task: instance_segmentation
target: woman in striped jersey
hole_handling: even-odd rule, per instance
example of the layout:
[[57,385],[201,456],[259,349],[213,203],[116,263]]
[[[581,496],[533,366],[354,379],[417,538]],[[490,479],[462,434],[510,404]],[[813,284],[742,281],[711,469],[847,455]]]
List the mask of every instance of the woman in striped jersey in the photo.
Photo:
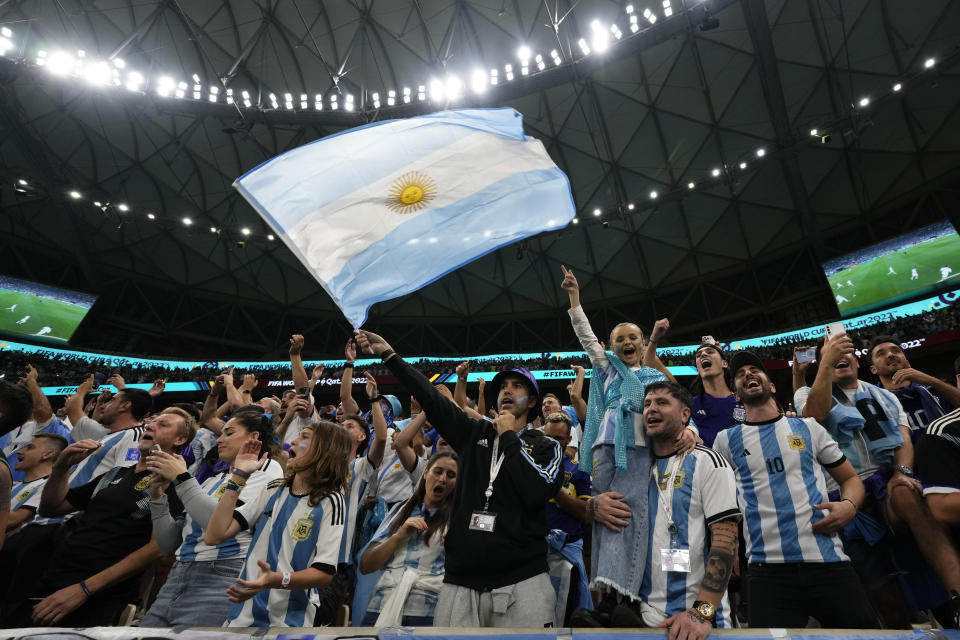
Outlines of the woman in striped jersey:
[[[209,477],[201,485],[190,475],[183,457],[159,453],[149,457],[147,466],[159,480],[153,487],[150,504],[154,535],[161,550],[166,554],[176,553],[176,560],[165,583],[140,626],[145,627],[197,626],[201,627],[220,626],[227,615],[230,603],[222,596],[240,573],[251,538],[250,532],[242,531],[216,545],[204,544],[203,534],[218,501],[226,491],[230,471]],[[283,476],[283,470],[276,460],[279,450],[271,421],[257,410],[237,411],[224,426],[217,442],[220,459],[232,466],[244,443],[254,438],[259,445],[258,456],[268,456],[249,476],[236,504],[254,500],[270,481]],[[174,483],[175,490],[186,511],[185,516],[175,519],[171,516],[164,490],[169,483]]]
[[432,626],[435,609],[443,579],[445,561],[444,538],[453,505],[453,493],[458,473],[458,457],[453,451],[439,451],[432,456],[411,498],[394,508],[389,517],[377,532],[360,560],[361,573],[383,570],[368,604],[363,626]]
[[266,456],[258,458],[259,442],[254,439],[247,440],[234,462],[235,470],[209,522],[204,538],[206,545],[217,545],[242,531],[251,530],[252,538],[241,575],[226,592],[231,603],[225,626],[233,627],[310,626],[314,623],[315,609],[309,598],[310,590],[328,585],[335,573],[345,514],[344,494],[348,476],[348,456],[354,445],[345,429],[333,423],[323,421],[301,433],[301,439],[309,437],[309,444],[289,462],[286,479],[272,481],[256,498],[238,507],[238,492],[249,475],[265,462]]

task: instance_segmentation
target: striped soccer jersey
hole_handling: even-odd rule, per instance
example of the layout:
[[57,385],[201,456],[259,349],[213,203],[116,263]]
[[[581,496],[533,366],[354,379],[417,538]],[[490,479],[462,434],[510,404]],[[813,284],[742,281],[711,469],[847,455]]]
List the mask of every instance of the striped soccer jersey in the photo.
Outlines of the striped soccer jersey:
[[[698,444],[690,454],[655,459],[656,478],[652,472],[648,492],[649,543],[644,574],[639,593],[641,599],[665,619],[692,607],[697,597],[707,564],[710,536],[710,525],[727,519],[740,520],[734,474],[726,460],[716,452]],[[661,550],[673,548],[689,550],[690,572],[666,572],[662,569]],[[671,503],[673,520],[677,529],[676,538],[672,545],[669,529],[669,520],[662,503],[668,499],[667,475],[675,468],[669,479],[674,488]],[[731,628],[730,605],[725,592],[716,613],[716,627]]]
[[956,409],[931,422],[919,439],[916,451],[916,470],[923,486],[923,495],[928,496],[934,494],[953,494],[960,493],[960,467],[957,463],[960,459],[960,409]]
[[70,488],[76,488],[85,485],[93,479],[116,467],[126,467],[135,465],[139,460],[140,456],[138,442],[146,429],[141,425],[110,434],[100,439],[101,446],[86,458],[75,465],[70,475],[69,484]]
[[[209,561],[240,556],[246,554],[251,538],[251,533],[243,530],[235,536],[215,546],[208,545],[203,541],[204,531],[209,519],[209,513],[204,513],[203,521],[196,521],[187,506],[190,502],[184,500],[185,518],[183,525],[183,541],[176,553],[177,560],[183,562]],[[260,469],[252,474],[240,493],[240,499],[255,500],[270,481],[283,477],[283,471],[279,463],[269,458]],[[209,477],[199,486],[204,495],[218,502],[226,488],[226,481],[233,475],[228,471],[216,476]]]
[[[259,574],[258,560],[263,560],[275,571],[292,573],[313,567],[331,574],[336,572],[338,542],[343,534],[345,506],[342,494],[336,493],[327,496],[314,506],[309,505],[309,494],[301,496],[294,495],[281,479],[269,484],[256,499],[236,509],[234,516],[245,530],[251,522],[252,538],[240,578],[253,581]],[[313,626],[316,608],[309,600],[308,591],[303,589],[265,589],[243,603],[232,603],[224,627]]]
[[337,558],[337,564],[353,564],[352,547],[355,529],[356,529],[360,498],[369,482],[376,476],[375,470],[369,461],[366,455],[354,459],[350,463],[346,504],[346,511],[343,534],[339,547],[339,552]]
[[183,456],[188,466],[187,470],[191,475],[195,475],[199,466],[209,451],[216,447],[216,441],[218,436],[209,429],[205,427],[200,427],[187,449],[183,452]]
[[[382,462],[377,471],[377,496],[383,498],[386,503],[390,505],[405,501],[412,496],[414,487],[411,475],[404,467],[398,455],[392,445],[391,433],[398,433],[402,426],[395,428],[388,429],[388,436]],[[405,420],[398,424],[404,425],[410,420]]]
[[11,493],[10,513],[22,508],[30,509],[34,514],[34,518],[30,520],[27,524],[36,524],[40,525],[56,523],[62,521],[62,517],[48,518],[37,516],[43,487],[48,477],[44,477],[28,482],[13,482]]
[[714,442],[714,450],[722,454],[732,465],[737,480],[738,494],[743,512],[747,559],[752,563],[822,563],[846,561],[839,534],[825,535],[813,532],[811,526],[827,515],[812,506],[828,501],[824,469],[841,465],[846,459],[836,443],[824,428],[812,418],[787,418],[782,416],[775,421],[761,424],[745,422],[720,432]]

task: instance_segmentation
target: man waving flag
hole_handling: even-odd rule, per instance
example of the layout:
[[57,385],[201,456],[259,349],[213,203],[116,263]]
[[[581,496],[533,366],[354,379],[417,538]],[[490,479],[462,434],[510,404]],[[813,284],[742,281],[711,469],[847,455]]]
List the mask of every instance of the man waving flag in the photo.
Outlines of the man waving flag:
[[241,176],[234,184],[333,298],[355,329],[362,325],[372,304],[411,293],[453,270],[500,247],[547,230],[562,228],[576,215],[567,177],[551,160],[540,142],[523,134],[521,115],[511,108],[447,111],[408,119],[379,122],[332,135],[280,155]]

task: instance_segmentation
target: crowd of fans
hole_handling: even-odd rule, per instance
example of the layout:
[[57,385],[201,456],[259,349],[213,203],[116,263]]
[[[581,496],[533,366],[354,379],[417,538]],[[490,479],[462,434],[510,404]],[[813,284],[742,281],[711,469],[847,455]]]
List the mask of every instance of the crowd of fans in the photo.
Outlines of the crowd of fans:
[[[28,363],[40,370],[40,386],[55,386],[73,383],[92,372],[102,372],[106,377],[117,373],[128,383],[152,383],[159,379],[171,382],[211,381],[220,373],[219,362],[208,362],[193,369],[144,364],[125,357],[93,358],[61,351],[45,350],[30,353],[0,349],[0,370],[9,378],[17,377]],[[907,318],[894,318],[869,326],[848,330],[858,347],[865,345],[876,335],[896,335],[903,339],[912,339],[960,328],[960,306],[952,305]],[[474,372],[484,371],[494,373],[505,368],[523,367],[529,370],[551,370],[568,369],[572,366],[590,366],[586,355],[562,358],[543,353],[537,356],[518,358],[478,356],[471,360]],[[750,348],[766,361],[792,359],[794,346],[811,343],[810,338],[780,338],[768,346]],[[410,360],[418,370],[426,375],[455,373],[457,361],[417,358]],[[260,380],[290,380],[290,370],[286,365],[265,364],[247,367],[246,371],[255,375]],[[660,349],[663,362],[669,366],[695,366],[695,353],[675,354],[667,345]],[[388,368],[376,363],[364,368],[375,375],[388,375]]]
[[[959,326],[954,308],[833,336],[817,346],[816,367],[795,358],[796,342],[733,352],[711,338],[682,361],[698,370],[689,390],[678,383],[657,353],[670,324],[659,319],[648,336],[634,323],[620,323],[597,337],[580,302],[577,277],[564,267],[561,288],[570,296],[569,318],[585,356],[561,363],[546,354],[529,360],[407,361],[382,336],[358,330],[347,343],[336,405],[317,390],[323,367],[304,366],[304,337],[291,335],[288,365],[236,373],[213,362],[191,372],[124,364],[95,375],[103,363],[55,354],[0,353],[7,373],[0,385],[0,625],[6,628],[137,624],[142,627],[301,627],[318,625],[496,627],[670,627],[671,640],[704,640],[716,626],[785,627],[907,628],[918,622],[960,627],[960,387],[913,368],[898,340],[885,333],[936,333]],[[203,402],[173,402],[159,382],[146,391],[125,384],[175,378],[214,381]],[[777,402],[765,362],[793,359],[792,412]],[[566,394],[544,393],[528,368],[574,368]],[[410,398],[381,394],[375,376],[352,371],[358,357],[377,359],[373,371],[394,377]],[[56,413],[41,387],[80,384]],[[256,387],[264,377],[294,381],[275,396]],[[471,370],[491,373],[472,398],[464,381]],[[453,390],[423,375],[445,371],[458,373]],[[877,385],[863,381],[860,368],[869,369]],[[95,393],[102,381],[119,391]]]

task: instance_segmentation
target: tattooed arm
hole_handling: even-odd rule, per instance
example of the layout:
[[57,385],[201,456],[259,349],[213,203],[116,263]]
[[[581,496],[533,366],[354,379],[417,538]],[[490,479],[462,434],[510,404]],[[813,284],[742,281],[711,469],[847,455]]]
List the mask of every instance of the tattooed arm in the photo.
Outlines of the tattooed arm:
[[[738,549],[738,527],[736,521],[729,519],[710,524],[711,542],[705,573],[697,597],[697,601],[706,601],[718,607],[725,592]],[[692,609],[675,615],[664,622],[660,627],[670,627],[669,639],[704,640],[709,634],[712,625]]]

